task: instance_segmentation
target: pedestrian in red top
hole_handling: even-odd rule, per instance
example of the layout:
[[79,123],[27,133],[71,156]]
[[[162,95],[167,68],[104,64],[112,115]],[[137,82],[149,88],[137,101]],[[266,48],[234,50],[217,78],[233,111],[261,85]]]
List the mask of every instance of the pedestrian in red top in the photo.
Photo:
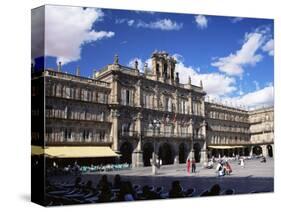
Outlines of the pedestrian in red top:
[[189,175],[190,172],[191,162],[189,158],[188,157],[187,164],[187,171]]

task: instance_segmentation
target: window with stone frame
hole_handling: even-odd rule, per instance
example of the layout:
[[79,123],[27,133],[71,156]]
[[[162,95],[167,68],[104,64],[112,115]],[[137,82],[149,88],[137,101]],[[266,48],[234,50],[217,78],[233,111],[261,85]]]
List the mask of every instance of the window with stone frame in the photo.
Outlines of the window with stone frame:
[[121,104],[124,105],[133,106],[133,100],[134,102],[133,94],[133,90],[129,89],[122,88],[121,91]]
[[62,91],[61,93],[62,89],[62,86],[59,84],[57,84],[56,87],[56,95],[57,97],[61,97]]

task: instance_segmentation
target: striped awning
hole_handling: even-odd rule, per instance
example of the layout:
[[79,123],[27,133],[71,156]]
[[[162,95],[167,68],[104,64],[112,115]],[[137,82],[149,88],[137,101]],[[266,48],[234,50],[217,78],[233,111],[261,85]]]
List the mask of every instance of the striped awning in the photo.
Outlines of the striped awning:
[[244,148],[244,146],[208,146],[208,148],[215,149],[231,149],[240,148]]
[[41,155],[43,154],[49,157],[60,158],[88,158],[109,157],[118,157],[119,155],[113,151],[110,147],[98,146],[94,147],[90,146],[51,146],[43,148],[44,147],[36,146],[32,146],[32,155]]

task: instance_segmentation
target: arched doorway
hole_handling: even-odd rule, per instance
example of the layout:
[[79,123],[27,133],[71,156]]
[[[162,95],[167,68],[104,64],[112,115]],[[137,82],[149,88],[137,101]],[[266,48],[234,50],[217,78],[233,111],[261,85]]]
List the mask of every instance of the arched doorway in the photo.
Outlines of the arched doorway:
[[273,149],[271,145],[267,145],[267,152],[269,157],[273,157]]
[[150,143],[145,143],[143,147],[143,160],[144,166],[151,166],[151,164],[150,160],[152,157],[152,156],[154,149],[152,144]]
[[239,154],[237,153],[239,153],[237,148],[234,149],[234,154],[235,156]]
[[201,147],[199,143],[195,143],[193,146],[194,152],[194,158],[196,162],[200,162],[201,156]]
[[253,150],[253,154],[257,155],[261,155],[262,153],[262,148],[259,146],[254,146]]
[[179,146],[179,163],[185,163],[186,161],[186,148],[184,143],[181,143]]
[[243,149],[241,148],[239,148],[238,151],[239,156],[242,156],[243,154]]
[[218,153],[217,149],[212,149],[211,152],[211,156],[218,157]]
[[250,151],[249,148],[245,148],[244,151],[244,156],[249,156],[250,155]]
[[162,161],[162,165],[171,164],[173,164],[174,160],[173,153],[170,145],[166,143],[164,143],[164,144],[160,146],[159,151],[159,159],[163,160]]
[[229,157],[233,157],[234,152],[233,149],[229,149]]
[[120,155],[121,153],[120,162],[122,163],[126,163],[131,164],[132,162],[132,153],[133,149],[132,145],[128,142],[125,142],[121,145],[120,150]]

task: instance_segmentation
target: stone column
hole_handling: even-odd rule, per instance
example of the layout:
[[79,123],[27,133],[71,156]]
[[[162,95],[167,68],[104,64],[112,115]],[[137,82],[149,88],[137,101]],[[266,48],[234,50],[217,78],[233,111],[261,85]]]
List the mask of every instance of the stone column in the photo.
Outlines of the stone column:
[[194,152],[193,145],[194,141],[193,128],[193,124],[194,124],[192,119],[190,119],[188,126],[188,133],[191,137],[190,147],[190,151],[188,155],[188,158],[192,159],[194,156]]
[[205,99],[206,98],[202,97],[201,102],[201,111],[200,112],[201,116],[205,117]]
[[201,130],[203,137],[204,135],[203,145],[201,149],[201,155],[200,162],[205,163],[203,162],[207,162],[208,158],[207,146],[206,135],[206,122],[204,119],[202,124],[201,128],[202,126],[202,132]]
[[189,109],[189,111],[188,111],[191,116],[193,113],[192,101],[192,97],[191,92],[188,97]]
[[159,90],[158,89],[158,85],[156,84],[154,88],[153,104],[153,107],[159,109],[159,101],[161,101],[160,98]]
[[174,107],[175,110],[172,112],[178,113],[179,111],[179,101],[178,94],[178,90],[176,90],[174,94],[175,103],[174,101],[175,105],[175,109]]
[[174,165],[179,164],[179,146],[176,144],[171,145],[173,146],[174,154],[175,155],[174,160]]
[[136,103],[135,101],[137,107],[142,107],[143,104],[142,101],[141,84],[141,80],[138,80],[136,86],[136,95],[135,99]]
[[249,149],[249,156],[252,157],[253,155],[253,146],[250,146]]
[[164,82],[164,78],[163,74],[164,66],[163,61],[164,60],[160,59],[160,63],[157,64],[159,64],[159,68],[160,74],[159,81]]
[[263,156],[268,157],[268,154],[267,145],[262,145],[261,148],[262,148],[262,152]]
[[112,96],[111,100],[112,104],[119,104],[120,102],[119,103],[120,97],[119,87],[118,83],[119,85],[118,80],[118,75],[113,75],[113,81],[111,85],[112,92],[111,96],[112,94],[111,98]]
[[143,165],[143,159],[142,142],[142,133],[141,129],[142,129],[141,123],[142,119],[142,115],[140,111],[137,115],[136,122],[136,130],[138,134],[137,146],[136,147],[133,152],[132,157],[132,166],[135,167],[142,167]]
[[115,109],[111,111],[112,120],[111,135],[112,140],[113,144],[112,142],[112,147],[113,151],[117,152],[117,153],[119,152],[118,147],[118,126],[119,122],[118,120],[119,114],[118,110]]

